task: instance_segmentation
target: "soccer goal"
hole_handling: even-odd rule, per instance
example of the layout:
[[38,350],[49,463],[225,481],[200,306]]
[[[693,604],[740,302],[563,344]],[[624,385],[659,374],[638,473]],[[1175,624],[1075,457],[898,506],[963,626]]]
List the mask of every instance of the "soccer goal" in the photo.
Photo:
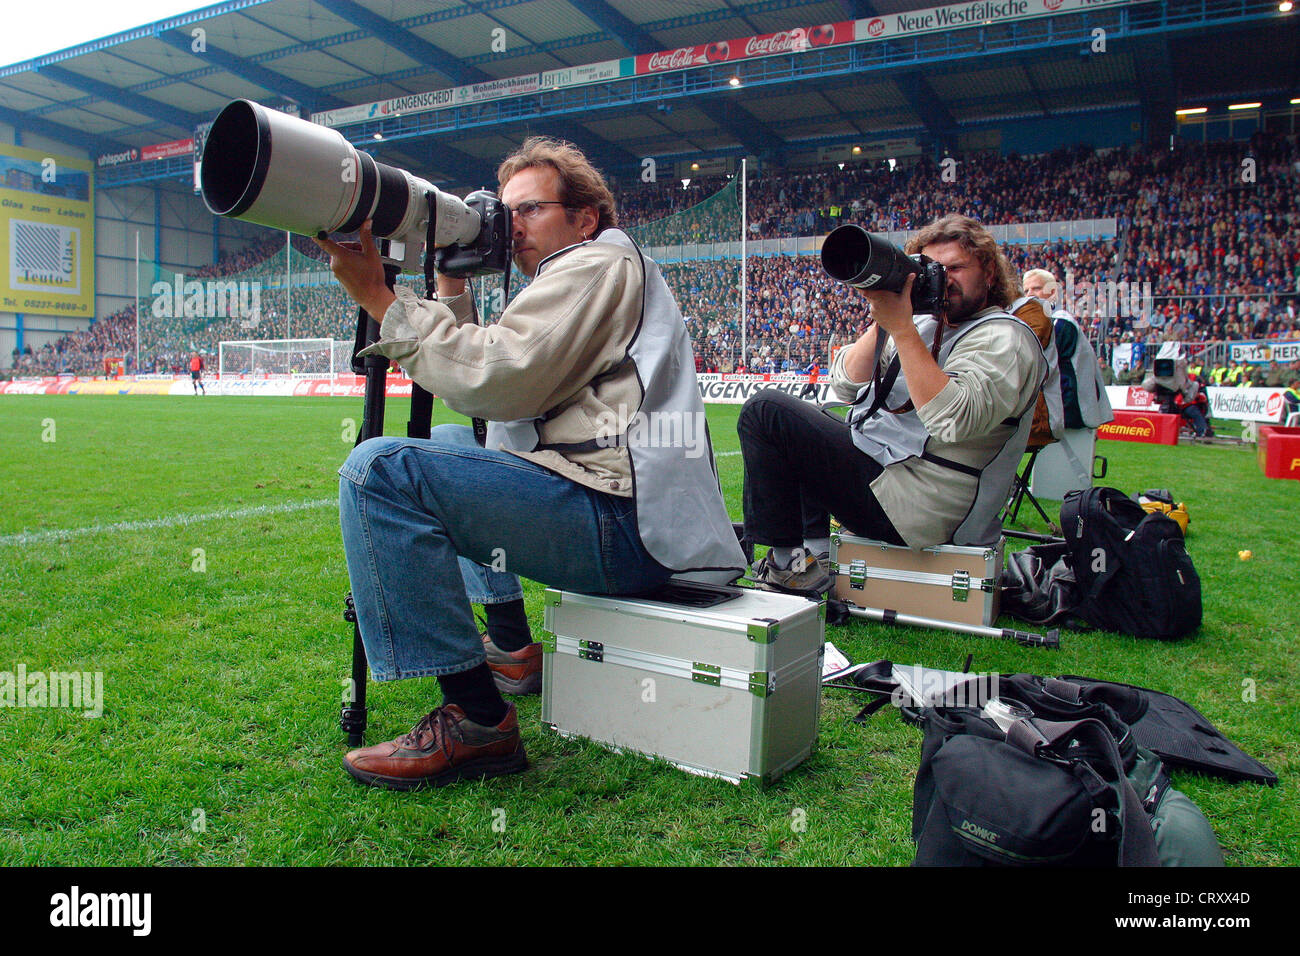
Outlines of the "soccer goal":
[[294,377],[327,378],[332,382],[339,373],[348,370],[353,342],[323,338],[319,339],[291,339],[223,341],[219,343],[219,377],[223,381],[233,378]]

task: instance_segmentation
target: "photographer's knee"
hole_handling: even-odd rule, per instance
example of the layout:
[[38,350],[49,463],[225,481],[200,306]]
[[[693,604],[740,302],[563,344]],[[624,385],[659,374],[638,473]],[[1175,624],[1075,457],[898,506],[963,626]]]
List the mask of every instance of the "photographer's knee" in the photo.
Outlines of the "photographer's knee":
[[384,436],[365,440],[354,447],[339,471],[340,476],[358,485],[364,485],[369,477],[373,463],[377,458],[400,452],[401,448],[407,444],[407,440],[396,436]]
[[737,421],[737,430],[742,434],[760,432],[764,430],[763,422],[768,416],[770,405],[777,404],[787,397],[784,393],[776,389],[768,388],[760,391],[750,397],[743,406]]

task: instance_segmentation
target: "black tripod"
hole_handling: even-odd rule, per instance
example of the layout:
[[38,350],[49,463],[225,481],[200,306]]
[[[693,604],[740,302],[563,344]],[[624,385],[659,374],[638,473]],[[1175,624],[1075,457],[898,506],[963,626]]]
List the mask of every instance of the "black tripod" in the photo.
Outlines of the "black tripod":
[[[384,429],[387,369],[390,363],[385,355],[372,355],[358,359],[358,353],[379,340],[379,322],[363,309],[359,309],[351,367],[355,374],[364,374],[366,380],[362,424],[355,444],[383,435]],[[340,725],[347,735],[349,746],[360,746],[367,724],[367,709],[365,703],[367,680],[367,660],[351,592],[345,599],[344,619],[353,625],[352,675],[350,685],[350,701],[342,706]],[[413,382],[410,419],[407,424],[407,437],[430,438],[433,395]],[[426,266],[427,295],[433,296],[436,283],[432,272],[433,256],[429,254]],[[386,263],[384,267],[385,282],[389,289],[393,289],[399,268]],[[388,240],[381,240],[386,248]]]
[[[359,308],[351,367],[355,374],[364,374],[366,380],[362,426],[357,437],[356,445],[370,438],[381,437],[384,431],[386,380],[389,359],[382,355],[371,355],[359,360],[358,353],[379,340],[380,321]],[[349,746],[361,745],[367,723],[367,709],[365,703],[367,680],[367,660],[351,592],[345,599],[344,619],[353,625],[352,677],[350,684],[350,701],[341,708],[340,725],[347,735]],[[425,439],[430,438],[433,395],[413,381],[410,417],[407,424],[407,437]],[[434,247],[436,220],[431,214],[427,230],[424,270],[427,298],[436,298],[436,273]],[[384,263],[385,285],[392,290],[400,268],[395,265]],[[486,442],[486,422],[473,418],[473,430],[480,446]],[[386,257],[389,250],[389,240],[380,240],[380,252]],[[508,296],[508,272],[505,287]]]

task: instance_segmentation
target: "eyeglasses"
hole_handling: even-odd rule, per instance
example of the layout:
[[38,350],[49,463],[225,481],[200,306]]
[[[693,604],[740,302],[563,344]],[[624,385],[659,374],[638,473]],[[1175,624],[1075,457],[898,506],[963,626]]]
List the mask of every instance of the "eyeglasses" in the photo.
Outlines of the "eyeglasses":
[[522,202],[516,207],[511,210],[513,215],[526,221],[533,219],[539,214],[542,206],[554,204],[555,205],[568,206],[562,201],[549,201],[527,200]]

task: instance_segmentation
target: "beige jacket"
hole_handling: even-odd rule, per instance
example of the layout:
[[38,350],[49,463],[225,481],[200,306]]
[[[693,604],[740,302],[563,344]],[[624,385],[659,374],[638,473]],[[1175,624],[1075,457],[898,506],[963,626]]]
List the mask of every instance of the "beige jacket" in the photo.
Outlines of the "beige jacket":
[[[395,291],[398,298],[381,319],[381,340],[361,354],[380,353],[401,365],[412,379],[462,415],[500,422],[538,418],[539,444],[579,444],[598,438],[597,423],[642,406],[642,390],[627,352],[641,316],[643,274],[634,254],[606,242],[573,246],[544,261],[535,279],[511,302],[497,323],[481,327],[473,322],[471,293],[439,301],[424,300],[400,285]],[[599,447],[587,450],[513,452],[585,486],[624,498],[633,495],[631,461],[626,447]]]

